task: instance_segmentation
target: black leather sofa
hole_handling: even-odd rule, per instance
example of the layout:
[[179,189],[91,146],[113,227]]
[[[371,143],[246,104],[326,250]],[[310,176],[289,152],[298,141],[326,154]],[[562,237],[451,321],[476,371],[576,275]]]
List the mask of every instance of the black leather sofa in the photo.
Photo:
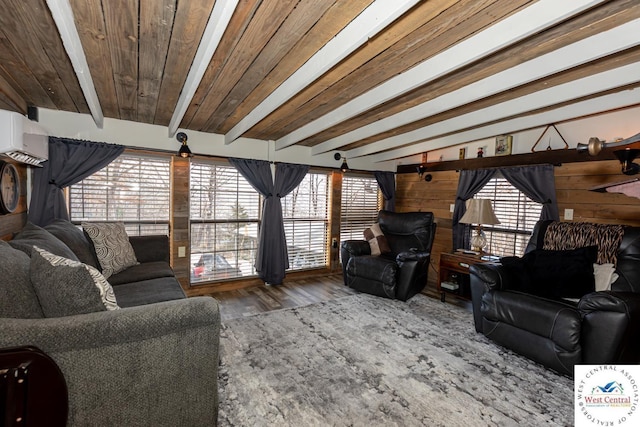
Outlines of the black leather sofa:
[[344,284],[358,291],[389,298],[405,301],[426,287],[431,252],[436,228],[432,212],[417,212],[399,213],[383,210],[378,213],[378,223],[390,247],[391,252],[372,257],[369,243],[364,240],[344,240],[341,245],[341,254]]
[[[523,292],[517,282],[523,280],[506,266],[500,263],[475,265],[470,268],[472,300],[475,329],[497,343],[563,374],[573,376],[574,366],[578,364],[640,364],[640,227],[624,227],[624,234],[617,250],[616,272],[619,276],[608,291],[590,292],[575,301]],[[545,232],[551,221],[539,221],[536,226],[527,248],[526,253],[542,248]]]

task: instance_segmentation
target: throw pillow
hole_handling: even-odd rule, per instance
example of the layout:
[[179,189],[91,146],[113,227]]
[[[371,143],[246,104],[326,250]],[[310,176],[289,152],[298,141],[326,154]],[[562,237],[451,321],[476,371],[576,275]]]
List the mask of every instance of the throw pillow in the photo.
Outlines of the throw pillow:
[[98,260],[102,269],[102,274],[107,278],[112,275],[120,272],[131,266],[138,264],[133,248],[130,242],[123,223],[90,223],[82,222],[83,229],[93,242]]
[[591,246],[570,250],[534,250],[523,256],[526,268],[530,275],[533,293],[545,297],[557,299],[562,298],[579,298],[588,293],[595,291],[595,281],[593,269],[598,253],[598,246]]
[[364,237],[368,242],[370,246],[371,251],[371,255],[375,256],[391,252],[389,245],[386,238],[377,222],[370,227],[364,230]]
[[23,252],[10,246],[7,242],[0,240],[0,318],[18,318],[22,319],[35,318],[43,318],[43,313],[36,294],[30,279],[30,258]]
[[501,257],[501,262],[507,271],[511,279],[509,289],[553,299],[572,298],[580,298],[584,295],[595,290],[595,282],[593,266],[599,249],[595,246],[564,251],[560,250],[535,250],[525,254],[522,258],[512,257]]
[[57,255],[77,261],[78,259],[71,249],[64,243],[48,231],[30,222],[27,222],[21,232],[16,235],[9,243],[13,247],[22,251],[31,256],[33,246],[37,246]]
[[90,265],[100,270],[100,265],[95,253],[92,241],[86,235],[81,228],[66,220],[57,219],[43,227],[45,229],[67,245],[74,253],[80,262]]
[[611,286],[619,277],[615,270],[614,264],[610,263],[602,264],[597,264],[597,263],[593,265],[594,269],[595,287],[595,291],[602,291],[611,290]]
[[94,268],[79,262],[55,255],[36,246],[31,256],[31,279],[45,317],[62,317],[93,312],[119,309],[111,286],[100,272]]

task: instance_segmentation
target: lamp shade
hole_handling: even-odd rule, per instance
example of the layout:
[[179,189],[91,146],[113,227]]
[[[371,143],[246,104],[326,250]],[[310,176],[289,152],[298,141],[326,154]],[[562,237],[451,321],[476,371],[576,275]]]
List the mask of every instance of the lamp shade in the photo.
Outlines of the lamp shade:
[[467,210],[463,216],[459,221],[460,223],[471,224],[490,224],[488,225],[500,224],[500,222],[495,215],[492,208],[491,201],[488,199],[469,199],[466,203]]

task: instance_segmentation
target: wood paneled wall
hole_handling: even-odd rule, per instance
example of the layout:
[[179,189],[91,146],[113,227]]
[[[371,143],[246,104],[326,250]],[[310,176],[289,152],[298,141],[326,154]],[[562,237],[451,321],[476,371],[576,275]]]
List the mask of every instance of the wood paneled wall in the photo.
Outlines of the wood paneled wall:
[[[620,163],[614,160],[573,163],[567,163],[555,167],[555,179],[557,196],[561,219],[564,220],[564,209],[574,209],[573,222],[615,223],[640,226],[640,199],[614,193],[599,193],[588,190],[592,187],[608,183],[620,182],[630,178],[621,173]],[[454,203],[459,173],[454,170],[430,172],[433,180],[427,183],[415,173],[403,173],[397,175],[397,196],[396,207],[399,212],[418,211],[433,211],[438,225],[431,262],[434,270],[438,271],[440,253],[452,251],[452,233],[450,205]],[[429,273],[429,282],[435,282],[437,275]]]
[[18,207],[13,213],[2,215],[0,215],[0,239],[5,240],[10,240],[14,234],[20,231],[24,226],[27,220],[27,166],[24,164],[15,162],[12,160],[3,156],[0,156],[0,161],[4,161],[8,163],[13,163],[17,168],[20,178],[20,198]]

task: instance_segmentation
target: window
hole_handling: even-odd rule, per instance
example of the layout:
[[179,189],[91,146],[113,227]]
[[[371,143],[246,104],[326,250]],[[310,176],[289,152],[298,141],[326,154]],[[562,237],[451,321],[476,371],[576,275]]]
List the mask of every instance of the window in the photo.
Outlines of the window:
[[115,221],[124,222],[128,235],[169,234],[170,186],[170,159],[166,157],[128,153],[124,153],[104,168],[69,188],[70,217],[72,222],[78,223],[82,221],[94,222],[107,221]]
[[190,174],[191,200],[190,204],[191,278],[192,283],[251,276],[255,275],[255,264],[261,206],[259,193],[242,177],[234,167],[228,164],[202,160],[192,160]]
[[328,259],[327,249],[328,221],[328,187],[329,178],[326,173],[317,173],[309,172],[298,186],[294,190],[281,200],[282,204],[284,225],[289,258],[290,270],[296,270],[323,267],[327,265]]
[[377,215],[381,205],[381,198],[376,179],[372,177],[344,176],[342,182],[341,213],[340,238],[342,241],[347,240],[362,240],[364,230],[377,221]]
[[493,177],[473,198],[491,199],[495,214],[501,223],[493,226],[483,226],[487,241],[486,251],[499,256],[522,256],[534,227],[541,214],[542,205],[533,201],[508,182],[504,177]]

